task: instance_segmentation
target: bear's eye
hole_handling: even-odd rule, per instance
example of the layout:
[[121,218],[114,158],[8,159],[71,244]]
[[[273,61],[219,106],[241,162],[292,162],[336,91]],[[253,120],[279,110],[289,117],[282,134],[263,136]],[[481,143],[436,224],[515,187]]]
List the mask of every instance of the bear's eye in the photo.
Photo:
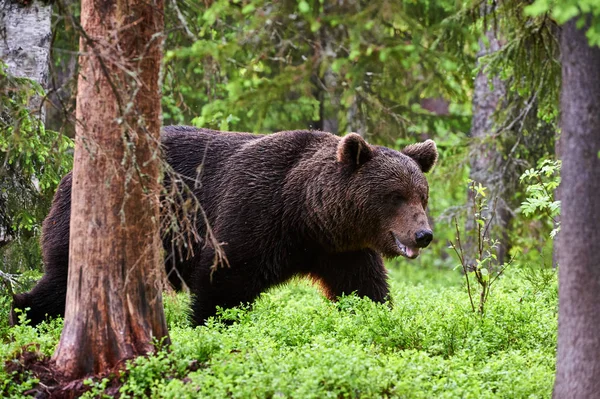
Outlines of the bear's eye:
[[426,195],[423,195],[420,197],[422,205],[424,209],[426,208],[428,203],[428,199]]
[[388,198],[390,203],[393,205],[398,205],[404,202],[405,202],[405,198],[403,194],[396,192],[389,194]]

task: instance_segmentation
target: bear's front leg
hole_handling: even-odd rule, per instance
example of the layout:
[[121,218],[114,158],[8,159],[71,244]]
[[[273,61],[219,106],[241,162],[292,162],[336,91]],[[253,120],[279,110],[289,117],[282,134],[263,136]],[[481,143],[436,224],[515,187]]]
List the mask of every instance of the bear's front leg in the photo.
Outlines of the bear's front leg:
[[255,265],[251,262],[237,262],[233,261],[228,265],[218,265],[211,274],[214,250],[205,248],[202,253],[199,266],[195,267],[189,285],[192,296],[192,318],[195,325],[203,325],[209,317],[217,315],[217,306],[226,309],[246,303],[251,303],[266,287],[255,279],[252,272]]
[[329,299],[334,300],[341,295],[348,295],[354,292],[361,297],[367,297],[376,302],[385,302],[389,300],[389,286],[387,280],[387,273],[380,255],[371,250],[358,251],[320,255],[315,270],[309,273],[310,277],[318,281],[321,285],[325,294]]

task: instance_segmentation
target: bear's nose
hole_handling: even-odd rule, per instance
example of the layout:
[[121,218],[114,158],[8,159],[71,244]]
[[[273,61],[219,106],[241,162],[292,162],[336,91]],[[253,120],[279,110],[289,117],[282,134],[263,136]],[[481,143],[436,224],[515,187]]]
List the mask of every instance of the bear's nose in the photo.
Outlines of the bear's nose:
[[419,230],[415,235],[416,242],[418,247],[423,248],[428,246],[432,240],[433,238],[433,234],[431,230]]

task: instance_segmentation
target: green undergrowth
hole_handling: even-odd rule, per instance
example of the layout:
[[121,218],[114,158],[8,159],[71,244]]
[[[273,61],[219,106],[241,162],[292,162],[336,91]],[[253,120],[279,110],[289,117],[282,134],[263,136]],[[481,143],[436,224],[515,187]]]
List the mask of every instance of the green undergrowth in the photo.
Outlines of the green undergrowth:
[[[462,278],[457,271],[419,269],[403,264],[391,265],[393,308],[349,295],[334,304],[323,298],[317,289],[304,280],[297,280],[263,294],[253,306],[227,310],[203,327],[191,328],[187,321],[188,299],[183,295],[166,295],[166,313],[172,341],[170,350],[130,362],[120,380],[122,397],[201,398],[375,398],[388,397],[411,398],[549,398],[553,384],[556,340],[557,286],[555,277],[540,282],[517,271],[509,272],[495,285],[483,317],[472,312]],[[50,356],[60,335],[61,321],[53,321],[35,329],[28,326],[9,329],[0,352],[2,360],[14,359],[23,345]],[[0,383],[1,392],[17,397],[36,382],[22,377],[23,385]],[[91,387],[86,397],[101,397],[110,380],[89,379],[86,383]],[[0,381],[10,381],[11,377],[3,370]]]

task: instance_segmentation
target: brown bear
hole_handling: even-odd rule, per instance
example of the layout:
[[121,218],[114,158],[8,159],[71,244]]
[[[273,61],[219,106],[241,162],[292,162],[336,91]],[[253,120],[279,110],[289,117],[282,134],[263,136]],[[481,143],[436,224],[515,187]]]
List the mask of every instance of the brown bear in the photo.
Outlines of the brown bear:
[[[427,246],[433,238],[425,211],[428,200],[428,185],[424,175],[437,161],[437,148],[432,140],[408,146],[400,152],[385,147],[370,145],[358,134],[351,133],[342,138],[329,133],[314,131],[289,131],[266,135],[223,132],[179,126],[163,128],[162,145],[167,162],[180,177],[178,184],[187,184],[201,204],[205,217],[199,215],[196,222],[198,237],[205,237],[208,223],[225,254],[228,265],[221,265],[211,274],[215,250],[204,242],[195,242],[192,256],[182,257],[172,250],[172,240],[167,232],[164,242],[167,257],[165,264],[173,285],[179,289],[183,280],[193,295],[193,321],[198,325],[215,314],[217,307],[227,308],[253,301],[260,293],[297,275],[306,276],[318,281],[329,299],[352,293],[380,302],[388,300],[389,289],[382,257],[417,257],[420,249]],[[47,317],[64,314],[68,267],[71,178],[70,173],[62,181],[55,196],[50,213],[44,222],[42,244],[46,273],[31,292],[15,295],[13,307],[30,309],[27,315],[34,325]],[[169,188],[170,180],[165,178],[164,185]]]

